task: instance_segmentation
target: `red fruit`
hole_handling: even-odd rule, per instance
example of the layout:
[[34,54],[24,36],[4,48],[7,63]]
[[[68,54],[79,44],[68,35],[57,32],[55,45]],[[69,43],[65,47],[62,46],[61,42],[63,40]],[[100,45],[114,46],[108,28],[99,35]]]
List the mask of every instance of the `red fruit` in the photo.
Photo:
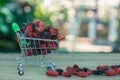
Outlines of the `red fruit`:
[[45,27],[47,28],[46,29],[48,30],[52,27],[49,25]]
[[117,69],[117,73],[120,74],[120,67]]
[[69,69],[73,69],[72,68],[68,66],[66,69],[66,71],[71,70]]
[[74,69],[70,67],[67,67],[66,70],[68,72],[72,75],[74,74]]
[[48,43],[50,48],[52,49],[56,49],[56,44],[52,42],[50,43],[51,42]]
[[58,43],[54,42],[54,47],[55,51],[57,48],[57,44]]
[[64,40],[65,38],[65,36],[64,35],[60,35],[59,37],[58,35],[58,40]]
[[42,43],[40,44],[41,50],[41,54],[45,55],[47,52],[46,48],[45,50],[46,46],[46,45]]
[[86,72],[88,76],[89,75],[90,75],[94,72],[90,69]]
[[57,43],[56,42],[52,42],[50,45],[53,50],[56,50],[57,48]]
[[34,34],[34,38],[35,38],[39,37],[37,32],[32,33]]
[[33,38],[35,38],[35,36],[33,32],[29,32],[28,35],[28,37]]
[[78,75],[77,74],[80,70],[78,65],[76,64],[74,64],[73,67],[74,75]]
[[39,26],[39,22],[35,22],[33,23],[35,27],[38,27]]
[[79,66],[76,64],[74,64],[73,67],[73,69],[79,69]]
[[52,35],[56,35],[57,37],[58,33],[58,29],[52,28],[50,28],[50,32]]
[[27,28],[26,29],[27,33],[32,32],[32,25],[31,24],[27,24]]
[[73,69],[74,72],[73,75],[77,75],[78,72],[80,72],[80,69]]
[[54,49],[55,45],[54,47],[54,43],[51,43],[51,48]]
[[32,54],[36,55],[36,53],[35,49],[32,49]]
[[25,54],[27,56],[32,56],[32,53],[28,51],[26,51]]
[[98,66],[97,69],[98,70],[102,71],[104,68],[103,66]]
[[53,48],[52,47],[52,43],[49,43],[49,47]]
[[108,69],[111,68],[107,65],[104,65],[103,67],[104,69]]
[[45,55],[47,52],[47,50],[41,50],[41,54]]
[[117,68],[117,66],[115,65],[111,65],[110,68],[116,70]]
[[52,42],[50,42],[48,43],[49,47],[53,48],[52,47]]
[[39,32],[41,32],[43,30],[44,26],[44,22],[39,22],[39,26],[37,30]]
[[67,77],[71,77],[71,73],[69,72],[64,72],[63,71],[62,76]]
[[118,73],[114,70],[107,70],[105,73],[106,76],[114,76]]
[[46,46],[43,42],[41,45],[42,50],[43,48],[44,50]]
[[59,75],[57,71],[51,70],[50,70],[46,72],[46,75],[49,76],[54,76],[55,77]]
[[79,72],[78,71],[77,76],[82,77],[87,77],[88,76],[86,72]]

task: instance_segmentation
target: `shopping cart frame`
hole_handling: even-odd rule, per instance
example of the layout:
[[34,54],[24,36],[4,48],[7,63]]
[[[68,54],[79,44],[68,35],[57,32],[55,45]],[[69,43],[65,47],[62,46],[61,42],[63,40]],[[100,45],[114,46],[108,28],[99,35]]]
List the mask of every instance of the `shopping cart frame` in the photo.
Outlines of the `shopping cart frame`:
[[[44,56],[45,58],[45,55],[41,54],[38,53],[37,49],[41,50],[39,51],[44,50],[51,50],[50,54],[53,53],[58,53],[59,44],[59,40],[43,39],[39,38],[31,38],[24,36],[24,35],[21,31],[17,32],[16,33],[17,37],[21,52],[21,56],[19,58],[19,63],[20,61],[24,62],[22,61],[27,60],[27,57],[30,57],[25,55],[25,51],[30,50],[30,53],[33,48],[35,50],[35,54],[31,54],[30,56],[37,56],[38,58],[38,63],[41,63],[42,62],[40,58],[42,57],[40,56]],[[35,41],[38,41],[38,44],[40,44],[40,42],[44,42],[46,45],[46,42],[57,43],[57,46],[51,47],[52,46],[48,46],[43,48],[39,47],[41,46],[37,47],[35,46],[35,44],[36,46]],[[30,47],[27,46],[26,48],[27,43],[22,44],[21,42],[23,41],[26,42],[26,41],[29,42],[32,40],[34,42],[34,46],[35,47],[28,46]],[[29,46],[31,44],[30,42]],[[48,54],[48,52],[45,53]]]

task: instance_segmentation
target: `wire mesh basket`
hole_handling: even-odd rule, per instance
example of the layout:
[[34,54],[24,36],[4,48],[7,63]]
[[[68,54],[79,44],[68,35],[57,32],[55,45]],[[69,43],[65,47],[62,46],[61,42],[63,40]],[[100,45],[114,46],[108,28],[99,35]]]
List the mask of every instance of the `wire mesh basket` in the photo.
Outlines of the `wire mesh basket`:
[[[56,39],[49,39],[45,38],[46,35],[43,35],[47,33],[45,32],[47,31],[41,31],[42,37],[44,37],[44,38],[37,37],[33,37],[29,36],[29,33],[32,33],[30,32],[26,32],[27,29],[26,28],[22,28],[25,30],[23,32],[16,23],[13,23],[12,27],[15,32],[17,36],[18,41],[21,51],[22,54],[21,55],[17,60],[20,62],[22,62],[26,59],[27,59],[28,56],[37,56],[39,59],[38,60],[40,64],[42,62],[40,58],[42,57],[40,56],[45,56],[46,54],[57,53],[58,51],[59,41],[56,37]],[[29,27],[28,31],[30,31],[30,30],[29,26],[30,27],[28,24],[28,29]],[[49,35],[48,37],[50,36],[49,32],[47,35]],[[42,33],[44,32],[44,34]]]
[[58,49],[59,41],[57,40],[44,39],[36,38],[31,38],[22,36],[21,37],[22,33],[17,33],[17,36],[19,44],[22,54],[22,56],[26,57],[27,56],[33,56],[44,55],[45,57],[46,54],[55,53],[59,50]]

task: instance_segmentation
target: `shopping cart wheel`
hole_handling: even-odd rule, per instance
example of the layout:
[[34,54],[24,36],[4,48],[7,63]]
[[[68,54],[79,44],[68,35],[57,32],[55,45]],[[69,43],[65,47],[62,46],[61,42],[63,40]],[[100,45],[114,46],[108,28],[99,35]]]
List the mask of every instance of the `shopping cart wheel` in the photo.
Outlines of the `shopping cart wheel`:
[[18,63],[18,68],[17,66],[18,74],[19,75],[21,76],[24,75],[24,71],[23,64],[22,63]]
[[50,62],[47,66],[47,70],[55,70],[56,65],[52,62]]
[[18,71],[18,73],[20,76],[24,75],[24,71]]

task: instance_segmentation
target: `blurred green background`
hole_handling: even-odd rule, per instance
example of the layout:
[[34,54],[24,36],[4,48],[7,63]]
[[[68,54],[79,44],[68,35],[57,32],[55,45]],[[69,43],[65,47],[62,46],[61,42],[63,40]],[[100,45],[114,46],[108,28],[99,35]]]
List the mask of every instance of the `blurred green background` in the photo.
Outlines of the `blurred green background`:
[[[105,0],[1,0],[0,3],[0,52],[9,52],[20,51],[19,48],[17,40],[16,35],[13,31],[11,27],[11,25],[13,22],[17,22],[21,28],[22,27],[24,26],[24,23],[36,21],[44,21],[46,25],[49,24],[59,29],[61,33],[65,35],[67,37],[66,38],[63,42],[67,43],[68,42],[80,42],[84,41],[89,44],[89,43],[93,45],[103,45],[112,46],[113,50],[111,51],[116,52],[120,52],[120,13],[120,1],[118,0],[111,1],[109,0],[103,1]],[[61,48],[63,48],[67,49],[66,46],[61,46]]]

